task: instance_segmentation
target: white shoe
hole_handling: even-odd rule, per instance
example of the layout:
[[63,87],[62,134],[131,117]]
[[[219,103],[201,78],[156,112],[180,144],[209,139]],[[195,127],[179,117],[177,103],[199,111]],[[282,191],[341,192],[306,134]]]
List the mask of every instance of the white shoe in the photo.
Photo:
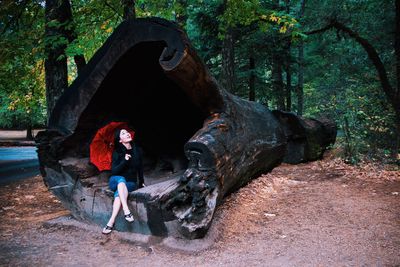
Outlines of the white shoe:
[[125,215],[124,214],[125,220],[127,220],[129,222],[133,222],[134,220],[134,218],[132,214],[130,213]]
[[113,228],[113,226],[111,226],[105,225],[107,226],[103,228],[102,233],[104,234],[108,234],[112,232]]

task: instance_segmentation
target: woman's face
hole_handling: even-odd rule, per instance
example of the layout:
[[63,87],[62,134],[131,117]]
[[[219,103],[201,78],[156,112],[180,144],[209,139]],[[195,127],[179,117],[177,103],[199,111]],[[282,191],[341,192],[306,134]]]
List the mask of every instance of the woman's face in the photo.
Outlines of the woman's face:
[[131,135],[127,130],[123,129],[120,132],[120,142],[123,143],[127,143],[131,141],[132,141],[132,139]]

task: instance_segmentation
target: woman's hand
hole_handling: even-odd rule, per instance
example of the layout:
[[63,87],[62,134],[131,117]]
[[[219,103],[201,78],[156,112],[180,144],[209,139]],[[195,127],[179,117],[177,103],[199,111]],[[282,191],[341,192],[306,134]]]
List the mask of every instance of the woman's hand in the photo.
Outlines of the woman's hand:
[[129,160],[131,157],[131,155],[129,154],[125,154],[125,160]]

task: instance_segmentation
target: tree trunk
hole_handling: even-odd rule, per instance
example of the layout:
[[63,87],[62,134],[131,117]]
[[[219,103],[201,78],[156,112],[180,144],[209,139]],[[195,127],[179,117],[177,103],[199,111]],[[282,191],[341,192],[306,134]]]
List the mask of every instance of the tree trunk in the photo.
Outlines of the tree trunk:
[[27,140],[34,140],[32,129],[32,127],[30,123],[27,128],[27,132],[26,137]]
[[233,93],[235,89],[235,75],[234,68],[235,70],[234,53],[234,39],[233,32],[232,28],[229,28],[225,34],[222,46],[222,63],[221,80],[221,84],[228,92]]
[[78,72],[78,76],[80,73],[81,75],[83,70],[86,65],[86,59],[85,61],[84,55],[80,54],[82,55],[75,55],[74,57],[74,61]]
[[335,143],[337,128],[335,123],[327,118],[311,119],[303,118],[294,114],[294,113],[276,110],[272,112],[278,119],[283,127],[287,142],[287,151],[283,161],[291,164],[295,164],[321,159],[323,155],[323,153],[329,145]]
[[[292,89],[291,81],[292,77],[291,68],[291,38],[289,37],[290,38],[285,38],[285,47],[284,45],[285,53],[285,62],[286,82],[286,106],[285,110],[287,111],[291,111],[292,101],[291,97]],[[290,15],[290,0],[285,0],[286,13]]]
[[285,110],[285,98],[286,94],[285,92],[282,74],[282,69],[283,61],[281,56],[281,52],[279,50],[279,46],[275,40],[275,45],[272,52],[272,75],[271,73],[272,85],[273,91],[277,101],[277,109],[281,110]]
[[[234,38],[233,31],[232,27],[228,27],[225,33],[222,45],[221,53],[222,59],[222,67],[220,81],[221,85],[230,93],[234,93],[235,87],[235,66],[234,43]],[[224,13],[226,10],[228,0],[224,0],[222,4],[222,9]]]
[[126,20],[130,19],[134,19],[136,18],[135,5],[135,0],[121,0],[121,3],[123,7],[123,19]]
[[396,131],[395,142],[392,153],[392,158],[395,160],[400,160],[400,125],[400,117],[398,116],[396,116]]
[[395,43],[396,65],[397,85],[396,96],[397,102],[399,106],[399,110],[396,114],[396,122],[397,126],[396,128],[397,130],[396,139],[395,145],[393,149],[393,158],[396,159],[400,159],[399,157],[400,143],[400,0],[395,0],[396,16],[395,37]]
[[397,84],[396,100],[400,101],[400,0],[396,0],[395,3],[396,13],[396,17],[395,36],[395,45],[394,50],[395,48],[396,62],[396,66]]
[[[301,116],[303,115],[303,109],[304,103],[303,99],[304,95],[303,89],[304,85],[304,43],[301,39],[299,42],[298,49],[298,83],[296,88],[297,104],[297,113],[300,117]],[[306,1],[302,0],[301,2],[299,14],[298,18],[300,20],[303,18],[305,10],[305,5]]]
[[298,83],[296,88],[297,102],[297,113],[300,117],[303,114],[303,110],[304,102],[303,98],[304,94],[303,90],[304,82],[304,45],[303,41],[300,41],[298,47]]
[[[212,221],[216,207],[220,204],[224,196],[278,165],[285,157],[287,140],[283,128],[290,128],[285,121],[281,123],[273,113],[260,104],[241,99],[229,93],[216,82],[198,56],[184,33],[176,24],[160,19],[148,19],[124,21],[93,57],[83,76],[76,80],[60,99],[52,113],[47,131],[41,132],[37,136],[39,160],[45,183],[71,212],[75,218],[91,221],[102,225],[106,223],[112,209],[112,193],[107,188],[108,173],[100,173],[89,162],[89,149],[90,143],[97,130],[111,121],[123,121],[136,126],[135,142],[143,149],[144,160],[149,166],[145,172],[146,187],[130,193],[129,203],[138,220],[128,226],[121,217],[117,220],[118,230],[165,236],[172,235],[187,238],[198,238],[205,235]],[[168,170],[157,168],[159,159],[170,162]]]
[[249,59],[249,69],[250,73],[249,80],[249,100],[251,101],[255,101],[255,72],[254,74],[255,68],[255,60],[252,54]]
[[[272,70],[271,77],[272,87],[274,94],[276,98],[277,109],[281,110],[285,110],[285,97],[286,95],[283,80],[282,71],[283,62],[281,45],[282,43],[280,38],[279,33],[274,33],[272,39],[273,44],[272,53],[272,60],[271,64]],[[281,11],[280,10],[279,0],[272,0],[272,9],[277,11]]]
[[45,25],[45,50],[46,52],[45,69],[46,93],[47,109],[48,118],[49,117],[57,101],[64,91],[68,86],[67,59],[65,54],[65,50],[68,43],[62,40],[68,40],[66,24],[71,17],[71,8],[68,0],[46,0],[45,15],[46,24]]
[[292,91],[292,82],[291,63],[291,41],[289,38],[287,41],[287,44],[285,48],[286,52],[285,68],[286,76],[286,111],[291,111],[292,101],[291,95]]
[[[291,85],[292,81],[290,62],[287,62],[286,69],[285,67],[286,75],[286,111],[291,111],[292,100],[291,97],[292,86]],[[291,60],[289,59],[288,59],[289,61]]]

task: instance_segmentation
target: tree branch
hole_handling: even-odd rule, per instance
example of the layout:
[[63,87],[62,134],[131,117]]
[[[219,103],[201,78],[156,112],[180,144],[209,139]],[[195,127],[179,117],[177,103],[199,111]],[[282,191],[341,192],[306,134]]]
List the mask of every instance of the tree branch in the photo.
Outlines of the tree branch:
[[305,34],[310,35],[311,35],[324,32],[334,27],[332,23],[330,23],[324,27],[320,29],[315,30],[307,32],[305,32]]
[[390,84],[385,67],[380,58],[375,48],[364,38],[359,35],[359,34],[340,22],[333,18],[326,26],[320,29],[315,30],[305,33],[309,35],[323,32],[328,30],[334,28],[347,34],[351,37],[362,46],[367,53],[369,58],[372,62],[376,69],[381,83],[381,86],[387,98],[392,105],[395,110],[397,114],[400,114],[400,100],[396,97],[396,93],[394,89]]
[[385,67],[380,58],[376,50],[366,39],[361,37],[358,33],[352,30],[343,24],[335,20],[333,23],[333,27],[346,33],[351,37],[355,39],[364,49],[367,53],[369,58],[372,62],[377,70],[381,83],[382,88],[389,100],[394,105],[395,109],[399,104],[396,98],[396,95],[394,90],[390,84]]
[[106,1],[104,1],[105,5],[111,9],[111,10],[115,12],[115,14],[119,15],[117,16],[120,17],[122,19],[124,19],[122,15],[111,5]]

